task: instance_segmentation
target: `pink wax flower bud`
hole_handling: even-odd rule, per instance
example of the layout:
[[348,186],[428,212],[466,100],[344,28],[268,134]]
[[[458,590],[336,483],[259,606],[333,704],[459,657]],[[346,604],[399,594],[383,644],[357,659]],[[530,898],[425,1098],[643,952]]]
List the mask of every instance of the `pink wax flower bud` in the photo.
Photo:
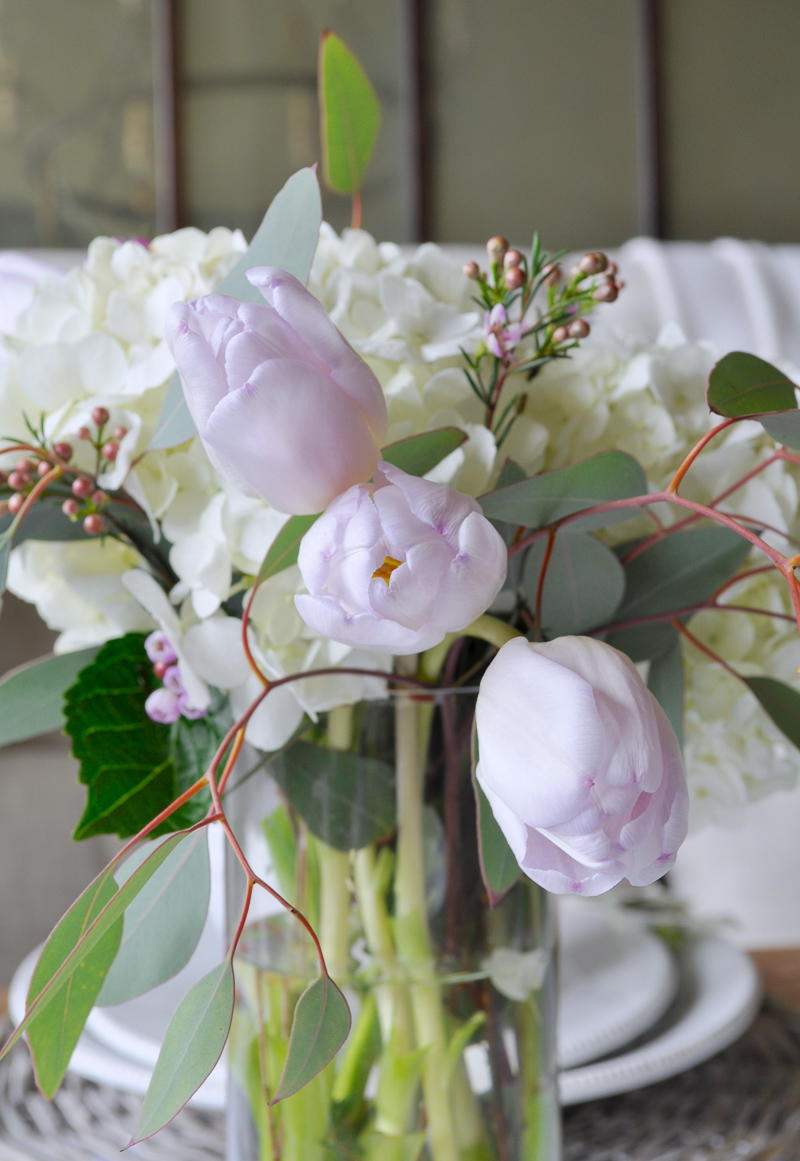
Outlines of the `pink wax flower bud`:
[[476,501],[446,486],[412,476],[382,461],[373,485],[358,484],[337,498],[301,541],[298,563],[309,594],[295,597],[296,606],[306,623],[320,635],[354,646],[400,654],[414,653],[439,643],[447,633],[461,631],[486,610],[504,582],[507,564],[506,548],[501,537],[485,517]]
[[179,695],[167,688],[161,687],[150,694],[145,703],[145,710],[147,714],[153,721],[163,724],[173,724],[181,715],[181,700]]
[[177,655],[169,639],[163,631],[157,630],[149,635],[145,640],[144,645],[149,660],[154,663],[161,662],[171,666],[177,659]]
[[688,796],[679,745],[668,719],[628,658],[604,643],[585,637],[562,637],[544,644],[532,644],[520,637],[503,646],[482,678],[476,711],[479,751],[477,776],[506,839],[525,874],[551,892],[597,895],[626,878],[635,886],[649,885],[670,869],[688,830]]
[[508,360],[513,359],[513,349],[521,341],[522,327],[519,322],[509,323],[506,308],[501,304],[496,304],[491,311],[485,312],[483,325],[484,333],[484,342],[492,354],[501,359]]
[[185,695],[185,688],[181,676],[178,664],[172,664],[165,670],[162,678],[164,686],[179,695]]
[[199,708],[190,704],[187,693],[179,696],[180,714],[188,720],[196,720],[205,716],[208,711],[208,707],[203,708]]
[[284,513],[309,514],[321,511],[341,492],[373,475],[386,434],[387,416],[383,393],[376,377],[339,333],[322,305],[290,274],[269,266],[248,271],[248,279],[264,294],[265,304],[246,303],[223,295],[211,295],[188,304],[176,303],[168,313],[166,335],[182,380],[188,406],[212,462],[236,487],[256,493]]

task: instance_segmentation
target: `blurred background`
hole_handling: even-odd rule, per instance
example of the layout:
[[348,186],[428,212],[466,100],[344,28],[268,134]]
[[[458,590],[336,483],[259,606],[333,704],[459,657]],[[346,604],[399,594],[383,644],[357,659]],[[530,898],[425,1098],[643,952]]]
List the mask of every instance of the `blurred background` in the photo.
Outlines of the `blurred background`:
[[[184,225],[240,227],[250,237],[273,196],[294,170],[319,160],[316,50],[321,30],[329,26],[353,48],[376,85],[384,113],[380,137],[364,186],[364,226],[380,239],[471,244],[499,232],[522,246],[536,227],[548,249],[614,247],[635,236],[703,242],[725,235],[769,243],[799,243],[800,140],[796,128],[800,94],[800,3],[789,0],[347,0],[0,0],[0,249],[80,250],[97,234],[149,237]],[[63,737],[55,736],[0,751],[0,987],[107,858],[104,840],[72,845],[68,835],[81,812],[82,796]],[[783,794],[751,808],[752,824],[733,841],[720,832],[703,841],[730,896],[749,897],[750,919],[738,938],[752,946],[800,942],[800,907],[788,927],[786,898],[774,886],[779,870],[764,863],[757,834],[778,834],[786,850],[797,850],[800,793],[791,812]],[[32,609],[8,596],[0,620],[0,672],[49,650],[52,638]],[[325,215],[338,230],[349,222],[349,200],[326,194]],[[703,857],[686,882],[707,881]],[[756,842],[750,862],[734,856]]]

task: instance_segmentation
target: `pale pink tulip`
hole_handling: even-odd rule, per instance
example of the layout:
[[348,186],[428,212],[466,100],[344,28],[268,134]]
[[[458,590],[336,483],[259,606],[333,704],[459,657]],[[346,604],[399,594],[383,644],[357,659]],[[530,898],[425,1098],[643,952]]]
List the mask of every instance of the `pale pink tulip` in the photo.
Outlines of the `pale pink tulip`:
[[663,710],[647,689],[630,659],[606,644],[586,637],[563,637],[544,644],[532,644],[520,637],[504,645],[482,679],[476,710],[479,750],[477,777],[512,850],[525,874],[551,892],[595,895],[604,892],[626,877],[635,886],[650,884],[670,869],[687,831],[688,797],[679,744]]
[[321,511],[343,490],[373,476],[386,434],[387,416],[382,389],[373,373],[339,333],[322,305],[290,274],[269,266],[249,270],[248,278],[266,298],[266,304],[247,303],[222,295],[211,295],[191,303],[177,303],[168,312],[166,336],[180,372],[187,404],[209,455],[219,471],[243,490],[256,493],[281,512],[306,515]]
[[301,616],[318,634],[347,644],[399,654],[415,653],[439,643],[447,633],[463,630],[490,605],[506,577],[507,554],[503,540],[481,512],[478,502],[448,487],[409,475],[382,461],[374,485],[358,484],[337,498],[301,541],[298,563],[309,594],[294,598]]

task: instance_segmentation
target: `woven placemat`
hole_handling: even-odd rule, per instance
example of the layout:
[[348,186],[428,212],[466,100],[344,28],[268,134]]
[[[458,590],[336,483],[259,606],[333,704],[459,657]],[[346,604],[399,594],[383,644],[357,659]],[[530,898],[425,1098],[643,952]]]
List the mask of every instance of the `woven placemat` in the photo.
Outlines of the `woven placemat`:
[[[565,1161],[744,1161],[800,1161],[800,1016],[769,1001],[749,1031],[735,1044],[711,1060],[668,1081],[641,1090],[565,1109]],[[70,1075],[53,1102],[44,1101],[36,1089],[26,1048],[20,1044],[0,1066],[0,1161],[119,1161],[119,1151],[130,1138],[141,1104],[141,1098]],[[142,1161],[221,1161],[224,1157],[224,1116],[187,1108],[160,1135],[131,1149],[126,1156]]]

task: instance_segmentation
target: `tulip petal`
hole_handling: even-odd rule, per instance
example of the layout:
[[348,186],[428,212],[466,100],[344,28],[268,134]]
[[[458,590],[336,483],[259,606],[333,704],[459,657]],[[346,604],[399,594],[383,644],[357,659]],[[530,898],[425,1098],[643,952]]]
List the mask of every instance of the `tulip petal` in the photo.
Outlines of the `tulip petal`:
[[191,383],[191,390],[184,389],[185,398],[194,422],[201,435],[214,408],[227,394],[227,385],[223,370],[216,361],[205,339],[192,330],[192,308],[189,304],[177,303],[170,310],[167,319],[166,335],[183,383]]
[[328,595],[313,596],[302,594],[294,598],[295,604],[303,619],[313,630],[321,635],[355,646],[376,651],[386,651],[399,655],[406,655],[423,651],[439,643],[446,633],[434,626],[427,625],[416,631],[369,613],[347,614],[335,598]]

